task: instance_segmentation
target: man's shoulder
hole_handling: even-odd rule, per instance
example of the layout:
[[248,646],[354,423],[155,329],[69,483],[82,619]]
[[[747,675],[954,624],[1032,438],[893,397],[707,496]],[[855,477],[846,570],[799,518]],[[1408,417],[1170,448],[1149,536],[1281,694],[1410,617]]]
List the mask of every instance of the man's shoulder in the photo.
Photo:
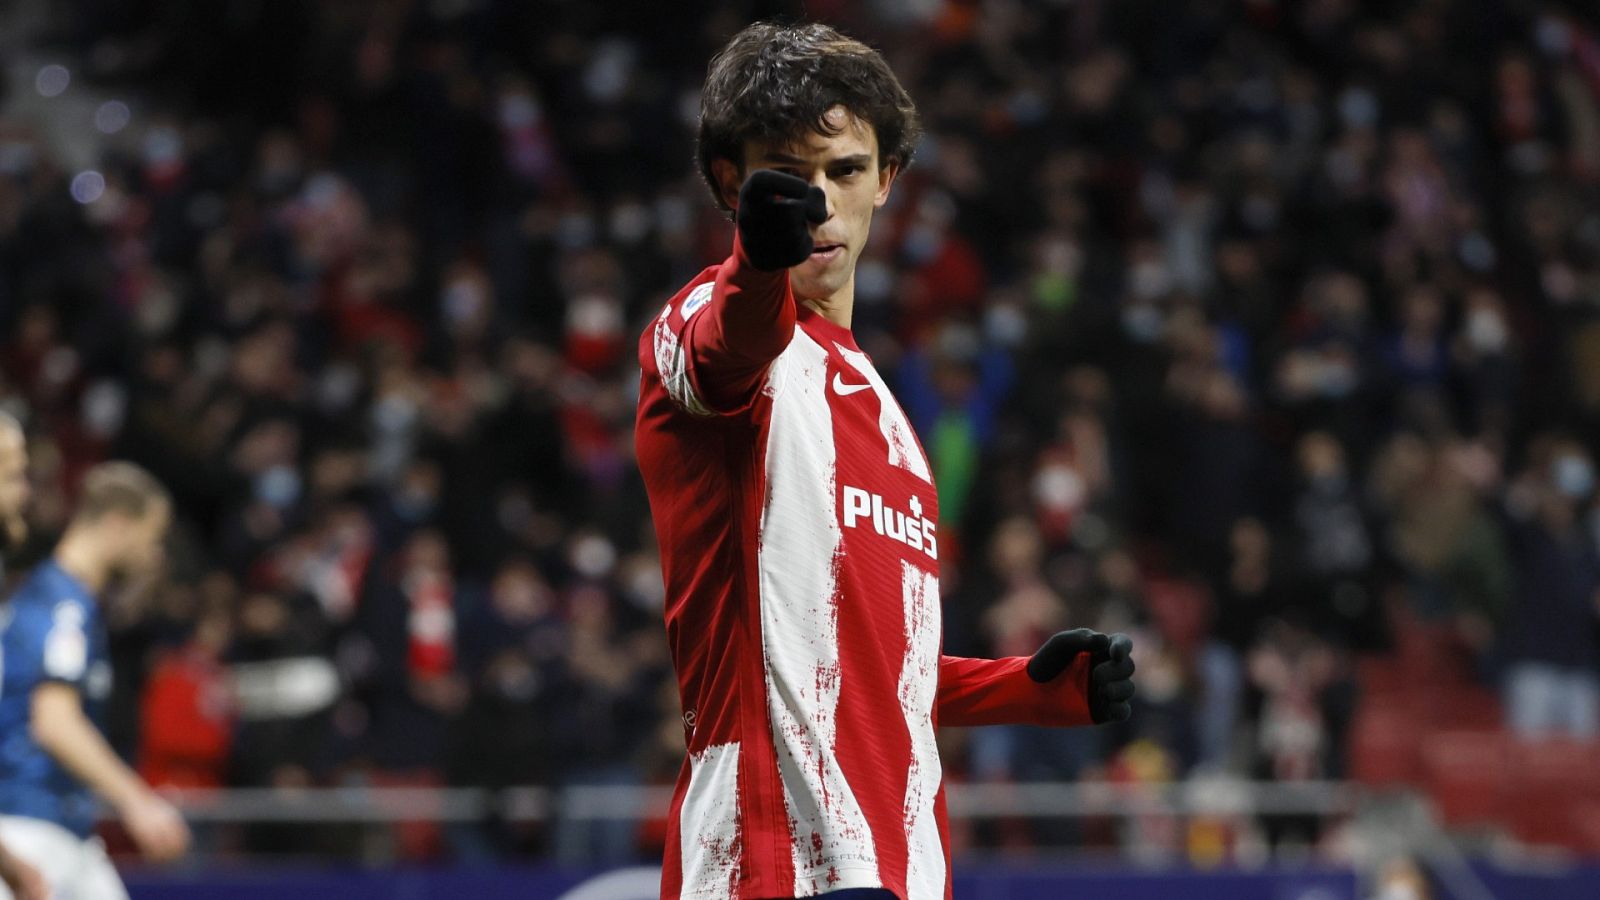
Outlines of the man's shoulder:
[[723,265],[719,263],[705,268],[676,291],[659,312],[651,326],[652,330],[663,325],[672,330],[677,330],[697,313],[708,305],[713,297],[716,279]]
[[52,610],[64,603],[81,608],[86,612],[93,613],[95,604],[93,598],[80,582],[48,560],[34,568],[19,585],[13,597],[13,602],[31,606],[40,606],[47,610]]
[[678,290],[648,322],[640,335],[639,350],[639,362],[648,382],[652,375],[656,381],[665,383],[672,377],[681,377],[682,369],[678,358],[684,342],[686,327],[695,315],[707,307],[713,298],[716,280],[721,268],[719,264],[707,267]]
[[[83,620],[86,611],[66,598],[58,597],[53,598],[42,590],[29,589],[29,584],[25,585],[6,601],[3,617],[6,643],[13,652],[28,647],[39,648],[53,628],[61,611],[75,620]],[[63,600],[67,601],[66,607],[60,605]]]
[[20,623],[41,615],[48,615],[53,605],[52,592],[48,590],[46,582],[36,570],[30,573],[19,582],[16,588],[6,602],[10,619],[14,622]]

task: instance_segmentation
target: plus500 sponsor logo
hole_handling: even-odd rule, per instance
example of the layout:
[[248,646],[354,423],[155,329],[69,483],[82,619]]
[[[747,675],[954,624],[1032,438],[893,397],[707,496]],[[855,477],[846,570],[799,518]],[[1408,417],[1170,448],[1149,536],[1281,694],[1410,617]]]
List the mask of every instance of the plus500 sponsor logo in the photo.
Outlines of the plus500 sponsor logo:
[[858,521],[865,520],[859,527],[871,526],[876,533],[905,544],[913,549],[922,551],[933,559],[938,559],[935,521],[922,517],[922,505],[918,497],[913,496],[908,503],[909,513],[894,509],[886,504],[882,496],[856,487],[844,486],[843,491],[843,523],[846,528],[858,528]]

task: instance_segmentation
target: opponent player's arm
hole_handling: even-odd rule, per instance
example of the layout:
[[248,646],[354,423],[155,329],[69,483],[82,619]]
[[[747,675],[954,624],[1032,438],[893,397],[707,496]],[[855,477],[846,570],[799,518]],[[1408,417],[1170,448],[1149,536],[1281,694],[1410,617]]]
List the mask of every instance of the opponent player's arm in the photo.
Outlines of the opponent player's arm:
[[732,257],[719,271],[708,306],[686,322],[683,336],[690,356],[690,378],[712,412],[739,411],[756,392],[771,362],[785,349],[793,336],[798,308],[789,286],[788,269],[805,261],[814,248],[809,226],[827,219],[826,198],[821,189],[787,173],[764,169],[753,171],[741,187],[736,215],[737,230]]
[[190,834],[180,815],[119,758],[84,712],[78,688],[64,681],[45,681],[33,689],[30,704],[30,730],[35,742],[70,773],[89,787],[113,807],[144,854],[159,861],[174,858],[186,851]]
[[1130,638],[1121,634],[1109,636],[1083,628],[1054,634],[1032,657],[1012,657],[992,660],[942,656],[936,706],[940,725],[963,726],[1026,724],[1053,726],[1074,726],[1126,720],[1132,711],[1129,703],[1134,693]]

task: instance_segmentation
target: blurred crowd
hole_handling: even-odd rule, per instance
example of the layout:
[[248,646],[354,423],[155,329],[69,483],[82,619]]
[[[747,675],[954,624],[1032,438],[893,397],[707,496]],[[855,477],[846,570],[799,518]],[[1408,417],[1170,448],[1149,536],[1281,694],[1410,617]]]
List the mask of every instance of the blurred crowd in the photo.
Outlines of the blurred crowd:
[[[1027,655],[1054,629],[1080,625],[1135,634],[1140,695],[1130,724],[1099,730],[990,729],[944,735],[952,779],[1158,780],[1205,773],[1306,781],[1344,776],[1359,657],[1389,651],[1397,621],[1440,628],[1482,684],[1501,690],[1516,734],[1593,737],[1600,728],[1600,512],[1593,449],[1600,438],[1600,30],[1591,7],[1527,0],[1075,0],[810,0],[803,11],[879,46],[918,102],[928,134],[879,218],[857,273],[855,333],[904,403],[932,460],[941,496],[947,653]],[[32,46],[67,67],[73,91],[105,98],[74,150],[96,161],[81,171],[46,137],[49,79],[0,82],[0,394],[29,426],[36,482],[34,559],[65,520],[78,474],[109,456],[138,461],[172,488],[181,514],[168,584],[111,606],[119,689],[112,735],[157,783],[182,786],[667,784],[682,760],[682,725],[660,625],[662,582],[631,440],[638,332],[682,282],[726,254],[732,233],[691,166],[698,88],[711,53],[747,21],[802,12],[786,3],[409,1],[100,3],[56,2]],[[648,853],[658,833],[576,820],[541,829],[495,823],[446,835],[456,855],[542,854],[613,861]],[[248,850],[305,850],[310,831],[259,829],[236,839]],[[1004,823],[962,838],[983,845],[1044,839]]]

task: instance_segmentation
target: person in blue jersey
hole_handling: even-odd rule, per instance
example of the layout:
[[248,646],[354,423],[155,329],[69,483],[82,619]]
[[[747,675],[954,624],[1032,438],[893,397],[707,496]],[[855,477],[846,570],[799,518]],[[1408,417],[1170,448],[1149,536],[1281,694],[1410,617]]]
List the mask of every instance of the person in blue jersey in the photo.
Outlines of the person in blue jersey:
[[[19,422],[9,414],[0,411],[0,549],[8,550],[19,547],[27,538],[26,509],[31,492],[28,476],[28,460],[25,433]],[[39,871],[0,842],[0,883],[18,900],[48,900],[48,887]],[[4,621],[5,608],[0,606],[0,621]],[[0,569],[0,582],[5,576]]]
[[0,843],[41,872],[53,897],[75,900],[125,900],[127,893],[93,830],[101,800],[117,815],[140,850],[153,861],[171,860],[186,851],[190,834],[178,810],[151,790],[117,755],[102,735],[98,723],[112,685],[103,617],[96,596],[117,580],[147,580],[163,564],[163,541],[172,516],[172,503],[165,489],[147,472],[127,462],[96,465],[85,477],[78,506],[52,556],[36,566],[6,605],[0,644]]

